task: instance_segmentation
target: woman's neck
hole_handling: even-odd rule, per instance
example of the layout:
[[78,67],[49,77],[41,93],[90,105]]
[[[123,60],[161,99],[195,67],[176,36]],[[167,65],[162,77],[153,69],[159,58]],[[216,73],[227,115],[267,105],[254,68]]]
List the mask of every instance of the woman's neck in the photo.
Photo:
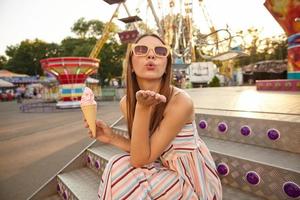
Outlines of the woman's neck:
[[161,80],[137,80],[139,86],[141,90],[148,90],[153,91],[159,93],[160,89]]

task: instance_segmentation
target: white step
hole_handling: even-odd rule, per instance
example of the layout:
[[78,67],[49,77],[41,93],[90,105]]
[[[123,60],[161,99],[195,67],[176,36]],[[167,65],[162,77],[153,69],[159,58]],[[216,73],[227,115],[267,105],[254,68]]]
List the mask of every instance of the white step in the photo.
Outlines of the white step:
[[54,194],[56,195],[53,195],[44,199],[45,200],[62,200],[58,194]]
[[82,169],[73,170],[73,171],[61,174],[58,175],[58,181],[62,188],[63,188],[63,192],[66,192],[68,197],[67,199],[91,200],[97,200],[97,196],[98,188],[100,181],[100,180],[96,173],[94,173],[91,169],[87,168],[80,168]]
[[212,152],[225,155],[254,162],[261,164],[283,169],[293,172],[300,173],[300,154],[293,153],[289,152],[266,148],[261,147],[252,145],[239,143],[230,141],[221,140],[204,136],[201,136],[201,138]]

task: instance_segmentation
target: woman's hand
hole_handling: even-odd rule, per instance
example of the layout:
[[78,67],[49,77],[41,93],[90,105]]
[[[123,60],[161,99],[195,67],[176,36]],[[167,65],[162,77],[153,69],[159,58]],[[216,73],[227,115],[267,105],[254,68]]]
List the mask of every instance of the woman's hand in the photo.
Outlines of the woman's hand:
[[[113,135],[112,129],[104,122],[101,120],[97,120],[96,123],[96,135],[94,138],[90,129],[88,129],[88,133],[89,137],[96,139],[104,143],[110,143],[112,139]],[[88,124],[84,118],[85,128],[89,128]]]
[[147,90],[139,90],[136,94],[137,103],[143,106],[148,107],[154,106],[160,103],[165,103],[166,101],[166,97],[155,92]]

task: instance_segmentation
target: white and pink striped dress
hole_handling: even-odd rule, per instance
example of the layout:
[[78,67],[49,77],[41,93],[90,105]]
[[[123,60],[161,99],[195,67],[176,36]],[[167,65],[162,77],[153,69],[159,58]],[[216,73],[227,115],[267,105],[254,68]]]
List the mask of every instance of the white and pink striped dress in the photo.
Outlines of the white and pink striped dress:
[[123,154],[117,155],[110,159],[103,174],[100,185],[98,195],[99,199],[108,200],[115,199],[113,200],[131,199],[136,200],[161,199],[174,200],[179,199],[188,200],[192,199],[209,200],[222,200],[222,192],[221,183],[217,174],[215,164],[207,147],[198,135],[195,122],[185,125],[175,138],[162,154],[160,158],[161,162],[155,162],[147,165],[141,168],[134,168],[130,163],[130,154]]

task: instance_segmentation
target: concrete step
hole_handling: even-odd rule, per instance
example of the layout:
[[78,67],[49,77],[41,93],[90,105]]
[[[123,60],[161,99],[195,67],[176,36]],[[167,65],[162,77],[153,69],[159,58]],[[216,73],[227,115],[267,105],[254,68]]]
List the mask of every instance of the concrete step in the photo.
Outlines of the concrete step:
[[[206,143],[211,152],[217,166],[222,182],[223,183],[263,197],[276,200],[287,199],[292,199],[287,196],[283,189],[286,183],[291,182],[299,184],[300,176],[300,155],[298,154],[271,149],[228,141],[224,141],[213,138],[202,136],[203,141]],[[255,181],[251,184],[250,176],[247,181],[247,174],[252,177],[254,176]],[[225,174],[227,170],[229,174]],[[257,184],[253,183],[257,180]]]
[[86,153],[86,157],[85,159],[86,161],[86,165],[96,173],[100,178],[105,168],[107,161],[112,157],[117,154],[123,153],[125,152],[113,146],[105,144],[101,144],[100,146],[94,147],[87,149]]
[[[108,160],[110,158],[114,155],[118,154],[119,153],[124,153],[124,152],[111,145],[103,144],[97,147],[89,148],[87,152],[87,156],[90,160],[90,164],[88,166],[92,168],[93,171],[98,170],[96,175],[100,175],[98,180],[100,180],[101,173],[102,174]],[[248,192],[246,192],[242,191],[230,186],[231,185],[223,185],[223,199],[226,200],[263,200],[264,198],[256,196]],[[96,168],[94,163],[100,163],[100,167]]]
[[[248,144],[244,144],[236,142],[223,140],[205,136],[200,136],[207,145],[211,152],[217,166],[219,166],[219,171],[222,183],[265,198],[271,197],[276,200],[287,199],[289,198],[282,189],[287,182],[292,182],[299,185],[300,175],[300,154],[277,150]],[[115,132],[121,135],[127,135],[127,130],[125,124],[118,124],[113,127]],[[256,185],[251,184],[247,179],[247,174],[251,177],[258,175],[259,183]],[[222,175],[222,170],[226,170],[230,173]]]
[[220,140],[213,138],[202,136],[201,138],[206,144],[212,153],[217,154],[233,157],[239,159],[246,160],[250,162],[254,162],[261,165],[264,165],[285,170],[290,172],[290,173],[294,172],[300,175],[300,154],[299,154],[271,149],[245,144],[229,141]]
[[44,200],[62,200],[60,196],[57,194],[50,196],[45,198]]
[[222,187],[223,192],[223,196],[222,200],[267,200],[264,198],[253,195],[250,193],[244,192],[240,190],[230,186],[226,185],[223,184]]
[[86,167],[85,168],[77,169],[67,173],[59,174],[57,177],[58,186],[60,187],[59,192],[60,196],[64,199],[68,199],[89,200],[97,200],[97,193],[100,181],[100,180],[97,174],[93,172],[94,171]]
[[231,141],[253,145],[296,153],[300,153],[300,115],[286,114],[258,113],[217,110],[195,109],[196,115],[196,121],[199,135],[203,136],[207,136],[219,139]]

